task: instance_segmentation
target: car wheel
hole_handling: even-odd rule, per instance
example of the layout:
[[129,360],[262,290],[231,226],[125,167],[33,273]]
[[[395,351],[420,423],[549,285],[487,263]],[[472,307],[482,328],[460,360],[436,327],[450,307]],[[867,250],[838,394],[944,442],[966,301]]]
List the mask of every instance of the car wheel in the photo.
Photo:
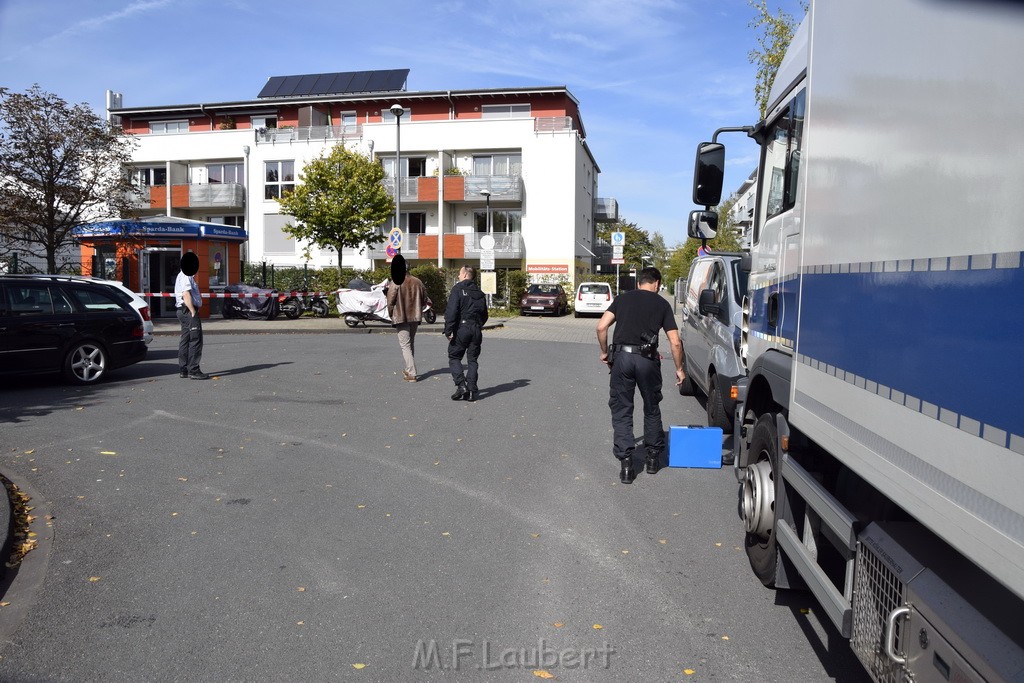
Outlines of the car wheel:
[[95,342],[79,342],[74,346],[65,359],[64,370],[65,377],[71,382],[78,384],[91,384],[96,382],[104,375],[108,365],[108,360],[106,352],[102,346]]
[[679,386],[679,393],[683,396],[691,396],[695,395],[695,387],[692,381],[690,372],[686,365],[684,356],[684,372],[686,376],[682,383]]
[[732,427],[732,421],[725,408],[720,388],[717,380],[717,376],[713,375],[709,378],[709,389],[707,403],[707,413],[709,426],[722,428],[727,433],[731,431]]
[[580,313],[578,311],[574,311],[573,316],[574,314],[574,318],[578,318],[580,317]]
[[751,568],[760,581],[767,587],[774,586],[777,573],[778,551],[776,539],[777,520],[775,514],[779,485],[777,481],[778,454],[777,449],[778,437],[773,414],[761,415],[755,424],[750,446],[755,461],[747,467],[740,485],[740,502],[746,530],[745,548]]
[[301,304],[296,297],[290,297],[281,304],[281,310],[287,318],[293,320],[301,316],[302,309]]

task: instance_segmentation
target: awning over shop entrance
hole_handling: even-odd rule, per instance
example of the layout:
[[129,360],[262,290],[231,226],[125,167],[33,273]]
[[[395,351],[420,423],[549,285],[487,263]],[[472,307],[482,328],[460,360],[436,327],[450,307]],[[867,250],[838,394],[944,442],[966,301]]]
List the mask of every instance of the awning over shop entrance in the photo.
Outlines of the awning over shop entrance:
[[243,228],[227,225],[192,220],[167,216],[155,216],[135,220],[131,219],[104,221],[79,226],[73,229],[73,235],[77,238],[95,239],[107,237],[117,238],[122,237],[135,237],[139,238],[154,237],[194,237],[243,242],[247,240],[247,233]]

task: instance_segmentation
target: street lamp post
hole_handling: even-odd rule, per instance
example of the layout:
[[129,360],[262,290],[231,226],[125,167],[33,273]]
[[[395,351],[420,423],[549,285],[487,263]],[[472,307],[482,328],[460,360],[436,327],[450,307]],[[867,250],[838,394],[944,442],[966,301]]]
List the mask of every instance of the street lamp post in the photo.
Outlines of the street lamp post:
[[405,111],[403,107],[396,103],[391,106],[390,110],[395,118],[396,124],[396,143],[395,166],[395,205],[394,228],[400,228],[400,210],[401,204],[400,200],[401,186],[400,145],[400,120]]
[[491,215],[490,207],[489,202],[491,194],[490,190],[484,189],[479,193],[485,197],[486,207],[486,230],[488,234],[492,234]]

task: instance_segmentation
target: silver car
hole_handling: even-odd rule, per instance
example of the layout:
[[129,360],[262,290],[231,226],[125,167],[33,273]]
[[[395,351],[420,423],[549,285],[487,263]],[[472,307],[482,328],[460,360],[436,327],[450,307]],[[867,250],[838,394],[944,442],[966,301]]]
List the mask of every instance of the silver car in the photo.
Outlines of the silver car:
[[746,373],[739,356],[740,329],[742,321],[742,300],[749,272],[749,256],[738,253],[715,253],[694,259],[684,289],[679,295],[681,308],[680,334],[684,350],[684,364],[687,377],[680,389],[681,394],[688,395],[698,391],[707,396],[708,425],[721,427],[727,432],[731,430],[737,399],[732,390],[733,386],[741,386]]

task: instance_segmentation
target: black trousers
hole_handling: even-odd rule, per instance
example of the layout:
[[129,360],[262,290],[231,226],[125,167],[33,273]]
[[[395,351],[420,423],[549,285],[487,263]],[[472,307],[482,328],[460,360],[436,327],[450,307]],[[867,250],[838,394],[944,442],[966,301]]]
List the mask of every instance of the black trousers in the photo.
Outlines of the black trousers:
[[620,460],[632,457],[635,442],[633,428],[633,420],[635,392],[638,388],[643,403],[644,427],[644,445],[649,455],[660,457],[665,445],[665,440],[660,408],[662,397],[662,377],[660,360],[644,358],[640,355],[619,351],[614,354],[610,378],[610,394],[609,405],[611,409],[613,432],[613,454]]
[[198,316],[192,316],[187,307],[177,308],[177,316],[181,326],[181,334],[179,343],[178,362],[180,371],[192,373],[199,372],[203,346],[203,335],[201,321]]
[[[457,386],[465,383],[467,390],[478,391],[478,359],[481,351],[482,337],[481,325],[473,323],[462,323],[450,340],[448,348],[449,366],[454,382]],[[464,375],[462,360],[465,355],[467,367]]]

